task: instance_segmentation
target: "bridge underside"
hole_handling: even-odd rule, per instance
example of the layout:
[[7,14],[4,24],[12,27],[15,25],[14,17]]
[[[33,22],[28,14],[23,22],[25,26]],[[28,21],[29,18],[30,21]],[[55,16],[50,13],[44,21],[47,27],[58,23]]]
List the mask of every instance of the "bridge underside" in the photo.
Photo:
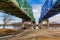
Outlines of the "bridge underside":
[[41,21],[38,22],[40,22],[43,20],[45,20],[55,15],[59,14],[60,10],[60,1],[56,3],[46,14],[41,20]]
[[22,18],[27,20],[31,20],[30,19],[23,11],[18,8],[13,4],[10,2],[0,2],[0,10],[3,11],[5,11],[3,12],[9,14]]
[[[13,3],[15,1],[15,0],[14,1],[12,0],[13,1],[13,2],[11,2],[11,0],[0,0],[0,11],[14,16],[21,18],[25,20],[30,20],[28,21],[33,20],[31,21],[35,22],[35,20],[33,16],[33,14],[32,12],[30,16],[29,13],[25,13],[27,12],[21,9],[19,4],[17,3]],[[32,10],[31,9],[31,11],[32,11]],[[32,16],[32,17],[31,18],[31,16]]]

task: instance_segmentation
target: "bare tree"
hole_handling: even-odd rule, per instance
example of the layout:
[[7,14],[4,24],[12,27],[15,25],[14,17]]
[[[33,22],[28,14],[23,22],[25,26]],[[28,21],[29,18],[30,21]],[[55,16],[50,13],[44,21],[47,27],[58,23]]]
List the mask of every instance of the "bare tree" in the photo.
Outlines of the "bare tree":
[[4,29],[7,24],[9,22],[13,20],[11,16],[12,15],[6,14],[4,13],[2,17],[3,17],[3,22],[4,22],[3,27]]

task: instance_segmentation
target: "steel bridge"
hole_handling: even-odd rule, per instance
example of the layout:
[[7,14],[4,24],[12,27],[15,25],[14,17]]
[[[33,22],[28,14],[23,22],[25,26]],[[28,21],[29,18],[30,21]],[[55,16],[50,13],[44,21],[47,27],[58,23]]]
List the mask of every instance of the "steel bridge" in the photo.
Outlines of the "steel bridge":
[[40,18],[39,20],[39,24],[42,20],[50,19],[49,18],[60,13],[60,0],[46,0],[44,4],[44,6],[43,4],[41,11],[42,9]]
[[35,19],[33,15],[32,8],[31,6],[30,8],[30,6],[27,2],[26,0],[0,0],[0,11],[8,14],[13,15],[17,17],[21,18],[25,20],[33,20],[31,21],[35,22]]

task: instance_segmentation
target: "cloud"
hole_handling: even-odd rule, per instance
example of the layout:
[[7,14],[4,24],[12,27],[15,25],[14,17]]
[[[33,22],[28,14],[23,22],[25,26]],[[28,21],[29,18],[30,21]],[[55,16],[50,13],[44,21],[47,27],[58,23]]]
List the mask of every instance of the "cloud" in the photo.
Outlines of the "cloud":
[[[40,17],[41,11],[41,5],[39,4],[32,4],[32,7],[33,13],[37,23],[37,25]],[[60,14],[54,16],[48,19],[50,20],[48,21],[53,22],[60,23]]]
[[[12,19],[16,19],[9,22],[9,23],[20,22],[22,22],[22,19],[14,16],[12,16]],[[3,21],[3,17],[4,13],[0,12],[0,24],[1,24],[5,23]],[[10,14],[10,16],[11,16],[11,15]]]
[[[36,17],[36,22],[38,22],[40,17],[41,11],[41,7],[44,3],[46,0],[28,0],[28,3],[32,6],[33,10],[32,8],[34,15],[35,19]],[[50,18],[49,19],[50,22],[56,22],[60,23],[60,14],[57,15]],[[56,1],[57,0],[54,0],[53,3]]]
[[57,15],[56,15],[50,18],[49,21],[52,22],[60,23],[60,14],[59,14]]
[[3,22],[4,21],[0,20],[0,24],[3,24]]
[[41,5],[39,4],[33,4],[32,7],[33,13],[37,23],[38,23],[40,17],[41,11]]

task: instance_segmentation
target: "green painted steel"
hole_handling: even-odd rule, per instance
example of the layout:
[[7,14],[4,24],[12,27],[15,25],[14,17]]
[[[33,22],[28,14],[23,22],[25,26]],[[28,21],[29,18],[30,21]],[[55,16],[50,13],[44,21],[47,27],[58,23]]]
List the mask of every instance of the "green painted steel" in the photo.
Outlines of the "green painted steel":
[[35,19],[33,15],[32,8],[27,2],[26,0],[3,0],[7,2],[13,2],[11,3],[15,4],[15,6],[24,12],[27,16],[31,18],[31,21],[32,19],[35,23]]
[[31,8],[30,6],[27,2],[26,0],[16,0],[18,3],[20,8],[23,9],[30,18],[35,21],[32,10],[32,6]]

